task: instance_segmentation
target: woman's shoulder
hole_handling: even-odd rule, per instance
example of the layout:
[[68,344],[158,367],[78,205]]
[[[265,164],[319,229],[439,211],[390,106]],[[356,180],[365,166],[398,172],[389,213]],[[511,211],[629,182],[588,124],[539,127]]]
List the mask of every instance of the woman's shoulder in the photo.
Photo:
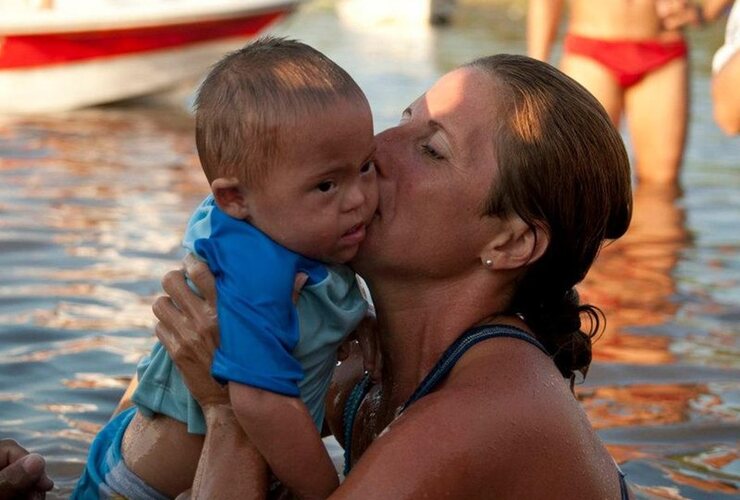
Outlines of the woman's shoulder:
[[[592,492],[613,486],[601,472],[612,469],[610,459],[569,387],[549,358],[535,348],[521,341],[498,339],[486,345],[482,344],[461,359],[444,384],[435,392],[417,402],[407,413],[405,426],[416,434],[429,433],[432,428],[440,431],[431,433],[436,441],[427,444],[421,452],[445,461],[449,457],[456,457],[466,464],[464,470],[458,470],[455,462],[446,465],[452,473],[460,474],[456,481],[464,480],[472,486],[471,495],[480,488],[497,492],[497,497],[515,496],[556,498],[559,490],[566,496],[574,495],[574,490]],[[551,478],[554,470],[560,471],[563,477]]]

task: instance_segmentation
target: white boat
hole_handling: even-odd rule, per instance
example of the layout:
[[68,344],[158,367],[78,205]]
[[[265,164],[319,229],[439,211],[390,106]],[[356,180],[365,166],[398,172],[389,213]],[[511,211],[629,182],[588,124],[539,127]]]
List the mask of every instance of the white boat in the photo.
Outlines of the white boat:
[[61,111],[159,92],[188,81],[195,81],[226,52],[237,48],[295,9],[301,0],[104,0],[88,1],[38,0],[24,4],[0,0],[0,113],[39,113]]

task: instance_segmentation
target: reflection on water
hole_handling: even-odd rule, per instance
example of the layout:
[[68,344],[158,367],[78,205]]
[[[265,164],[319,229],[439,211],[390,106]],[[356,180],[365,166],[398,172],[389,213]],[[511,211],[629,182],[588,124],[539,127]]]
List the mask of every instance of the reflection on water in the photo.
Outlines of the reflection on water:
[[[685,255],[701,245],[687,227],[685,202],[675,189],[637,187],[634,191],[634,216],[628,234],[602,251],[594,268],[580,287],[583,298],[600,306],[608,319],[604,334],[597,342],[594,355],[596,361],[590,380],[577,391],[593,423],[607,440],[611,452],[628,473],[639,494],[648,498],[699,498],[740,492],[740,459],[737,448],[738,428],[737,333],[738,302],[724,303],[711,299],[708,289],[697,295],[683,293],[677,267],[681,264],[695,266],[692,273],[704,273],[700,263],[688,261]],[[736,256],[712,265],[722,268],[726,263],[730,270],[723,282],[738,291],[736,238],[734,234],[721,244],[722,254]],[[597,373],[608,366],[608,375]],[[713,235],[721,227],[708,228]]]
[[[0,261],[4,270],[0,290],[0,437],[11,436],[46,456],[57,487],[53,496],[66,498],[81,468],[90,440],[110,414],[134,370],[135,363],[152,345],[150,304],[160,289],[159,277],[178,263],[180,235],[190,210],[206,191],[192,139],[193,120],[186,108],[190,96],[178,95],[31,119],[0,118]],[[576,389],[595,426],[643,498],[729,498],[740,493],[738,345],[740,326],[740,235],[736,228],[740,211],[740,142],[723,137],[710,120],[707,64],[703,61],[719,43],[721,26],[694,36],[692,120],[684,176],[685,192],[636,189],[634,222],[627,235],[604,250],[580,290],[583,298],[601,307],[609,318],[605,333],[595,345],[595,362],[585,383]],[[310,3],[301,13],[279,27],[278,32],[303,39],[328,53],[354,75],[369,95],[378,131],[396,123],[401,110],[438,76],[461,62],[492,52],[524,52],[522,4],[498,6],[477,2],[461,9],[451,27],[435,31],[413,16],[414,8],[426,16],[423,0],[406,0],[402,18],[391,17],[383,1],[339,0]]]
[[686,230],[684,210],[678,205],[678,194],[675,188],[648,187],[638,186],[633,190],[634,210],[629,230],[621,239],[604,248],[598,259],[598,264],[591,271],[580,288],[584,300],[598,304],[607,317],[606,333],[599,340],[595,359],[634,363],[663,364],[675,361],[673,354],[668,350],[669,338],[665,336],[655,336],[646,339],[644,335],[631,334],[624,330],[626,326],[640,324],[643,328],[663,325],[675,315],[679,305],[674,299],[676,285],[673,270],[679,258],[679,253],[690,241]]

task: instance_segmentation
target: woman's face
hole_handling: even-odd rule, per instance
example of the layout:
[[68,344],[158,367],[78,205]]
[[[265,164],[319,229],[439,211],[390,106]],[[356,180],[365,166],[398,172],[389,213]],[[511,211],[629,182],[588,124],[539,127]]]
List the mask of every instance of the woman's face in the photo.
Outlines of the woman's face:
[[385,275],[392,277],[442,278],[461,275],[481,266],[480,253],[500,224],[498,218],[483,216],[483,204],[493,182],[496,170],[492,139],[497,89],[492,78],[476,68],[461,68],[445,75],[425,94],[415,101],[403,112],[399,125],[378,135],[376,161],[379,189],[378,214],[368,227],[367,236],[352,266],[369,280]]

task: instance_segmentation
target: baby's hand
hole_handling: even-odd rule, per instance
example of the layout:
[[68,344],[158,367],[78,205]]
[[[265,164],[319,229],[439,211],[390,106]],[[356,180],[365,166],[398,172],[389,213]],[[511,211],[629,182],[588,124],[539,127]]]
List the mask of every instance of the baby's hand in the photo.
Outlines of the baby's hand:
[[[337,353],[337,359],[340,363],[345,361],[351,357],[356,357],[361,354],[364,371],[369,374],[371,378],[374,382],[379,382],[382,369],[382,356],[378,340],[377,323],[374,316],[366,316],[356,328],[345,340],[339,347]],[[359,347],[359,353],[356,351]]]
[[294,304],[297,304],[299,298],[300,292],[307,281],[309,276],[306,273],[300,272],[296,274],[294,282],[294,287],[292,295],[292,300]]

